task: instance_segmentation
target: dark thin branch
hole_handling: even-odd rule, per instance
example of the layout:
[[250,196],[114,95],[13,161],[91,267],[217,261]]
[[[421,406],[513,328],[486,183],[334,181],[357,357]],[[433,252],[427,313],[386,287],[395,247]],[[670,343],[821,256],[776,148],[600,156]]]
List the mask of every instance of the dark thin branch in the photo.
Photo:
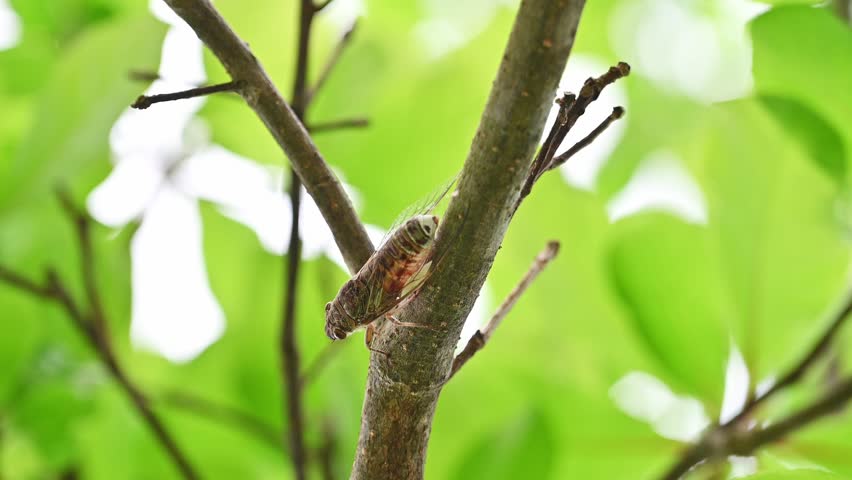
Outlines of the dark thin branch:
[[[106,320],[97,289],[94,253],[91,241],[89,217],[80,209],[76,207],[68,194],[60,190],[59,197],[64,209],[74,224],[81,257],[81,268],[87,300],[91,302],[88,313],[78,305],[57,273],[52,269],[48,269],[46,282],[43,287],[30,280],[21,281],[24,277],[13,273],[0,277],[0,280],[12,279],[7,283],[39,298],[52,300],[62,306],[72,323],[89,344],[152,431],[155,437],[179,470],[184,479],[193,480],[200,478],[158,416],[153,411],[139,387],[133,383],[120,365],[106,334]],[[9,272],[6,268],[0,271]]]
[[47,287],[39,284],[27,278],[0,265],[0,283],[4,283],[14,288],[18,289],[35,296],[50,300],[53,300],[53,292]]
[[155,103],[159,103],[192,98],[223,92],[236,92],[242,87],[238,81],[231,81],[229,82],[207,86],[193,88],[186,90],[177,92],[147,96],[141,94],[131,106],[133,109],[146,109]]
[[219,404],[189,393],[173,391],[165,394],[160,398],[160,402],[170,407],[188,412],[217,422],[230,424],[251,435],[276,449],[280,448],[281,442],[281,434],[277,429],[248,413],[236,408]]
[[308,130],[313,134],[331,132],[344,129],[365,128],[369,126],[369,120],[365,118],[350,118],[348,119],[343,119],[324,122],[313,123],[307,126]]
[[765,392],[749,401],[737,415],[726,423],[731,425],[739,423],[748,418],[756,408],[778,393],[800,380],[816,361],[823,357],[828,350],[832,342],[841,328],[852,313],[852,295],[850,295],[845,304],[835,315],[823,334],[808,352],[786,373]]
[[304,480],[306,476],[307,460],[305,448],[301,387],[300,376],[300,359],[296,336],[295,323],[298,280],[301,251],[301,242],[299,236],[299,219],[301,188],[298,178],[291,172],[290,200],[292,207],[291,233],[287,253],[287,261],[283,316],[280,342],[284,391],[287,408],[285,412],[289,420],[288,439],[290,453],[297,480]]
[[[746,423],[757,408],[779,393],[797,382],[810,370],[812,366],[830,350],[830,346],[847,319],[852,313],[852,295],[850,295],[843,307],[836,313],[828,327],[811,349],[785,374],[768,390],[761,395],[751,398],[739,413],[727,422],[710,430],[700,442],[685,450],[676,462],[662,478],[669,480],[676,480],[698,463],[715,455],[718,448],[710,449],[707,444],[716,445],[727,445],[730,439],[746,428]],[[778,428],[785,434],[792,430],[785,430],[790,426],[799,425],[799,420],[786,422],[782,421],[775,425],[783,424],[787,427],[768,427],[769,433],[760,433],[770,438],[777,433]],[[848,380],[825,398],[827,402],[849,389]],[[799,415],[803,415],[807,418],[813,414],[806,409],[790,417],[795,419]],[[738,440],[746,443],[758,440]],[[761,445],[769,440],[760,440]],[[815,404],[814,408],[819,409]]]
[[769,426],[746,430],[739,425],[728,424],[709,431],[700,442],[684,452],[684,454],[661,478],[665,480],[677,480],[681,478],[700,462],[723,459],[731,455],[747,456],[752,454],[760,447],[782,440],[791,434],[826,416],[838,413],[847,405],[852,397],[852,377],[846,379],[825,395],[810,405]]
[[343,53],[351,42],[358,24],[356,19],[347,30],[343,34],[333,50],[318,78],[315,84],[307,93],[308,101],[312,100],[314,97],[326,83],[332,72],[337,65]]
[[168,5],[191,27],[205,44],[218,58],[234,81],[242,81],[239,92],[248,105],[252,108],[287,155],[293,168],[322,213],[351,272],[356,273],[374,251],[374,247],[342,186],[313,143],[302,123],[281,95],[248,47],[233,31],[209,0],[165,0]]
[[537,256],[527,272],[506,298],[483,329],[477,331],[471,338],[463,350],[454,359],[448,379],[453,377],[461,367],[465,365],[478,351],[482,349],[522,295],[543,270],[558,254],[560,244],[556,241],[550,241],[547,245]]
[[[605,87],[630,74],[630,66],[624,62],[620,62],[598,78],[590,78],[586,80],[578,95],[566,93],[556,101],[560,106],[559,113],[556,120],[552,126],[547,138],[532,163],[528,175],[516,204],[516,209],[531,190],[536,181],[547,171],[555,167],[554,155],[568,133],[585,112],[587,107],[596,100]],[[596,133],[592,138],[588,138],[589,142],[597,136]],[[581,145],[577,150],[582,148],[586,145]],[[568,160],[566,156],[562,161]],[[616,114],[615,110],[612,116]]]
[[622,106],[616,106],[610,115],[603,120],[596,128],[585,137],[579,141],[562,154],[553,158],[547,169],[551,170],[560,166],[584,148],[588,146],[616,120],[622,118],[625,112]]

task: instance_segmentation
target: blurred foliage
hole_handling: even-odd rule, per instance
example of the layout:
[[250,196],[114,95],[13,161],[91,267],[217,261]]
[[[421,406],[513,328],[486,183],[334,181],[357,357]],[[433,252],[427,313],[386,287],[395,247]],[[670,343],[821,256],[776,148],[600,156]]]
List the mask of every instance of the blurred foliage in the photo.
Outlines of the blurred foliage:
[[[747,26],[753,46],[754,88],[738,100],[707,105],[655,81],[611,47],[613,15],[635,0],[607,0],[587,5],[574,53],[608,63],[626,59],[635,71],[623,84],[628,100],[625,134],[600,172],[593,193],[573,186],[554,173],[544,178],[518,213],[488,279],[488,312],[512,287],[547,240],[560,239],[563,252],[522,299],[490,344],[445,388],[435,419],[426,470],[428,478],[655,478],[676,456],[683,446],[656,433],[654,425],[618,409],[609,389],[629,372],[642,371],[661,379],[674,393],[698,398],[710,419],[717,419],[723,403],[727,362],[734,344],[744,355],[752,387],[789,367],[817,338],[848,287],[850,203],[848,163],[852,144],[852,30],[828,8],[792,1],[773,2]],[[39,278],[45,266],[54,265],[80,295],[78,255],[69,223],[59,212],[50,190],[58,180],[70,186],[80,200],[111,171],[108,134],[117,117],[146,86],[129,80],[127,71],[155,67],[166,28],[137,0],[11,1],[22,22],[22,42],[0,54],[0,262]],[[310,111],[309,123],[355,116],[369,117],[370,128],[320,134],[315,139],[324,156],[360,194],[364,221],[386,226],[403,208],[461,169],[515,13],[505,2],[401,2],[370,0],[353,42]],[[193,361],[179,365],[132,347],[129,338],[131,304],[128,248],[133,232],[96,230],[100,279],[120,360],[155,401],[155,406],[205,478],[289,478],[289,460],[276,447],[231,424],[202,417],[156,401],[176,389],[245,412],[277,431],[285,431],[277,349],[283,260],[263,250],[253,232],[203,204],[204,250],[211,286],[227,317],[226,335]],[[0,477],[13,480],[53,478],[72,469],[85,478],[176,478],[176,472],[149,431],[60,310],[0,286]],[[309,446],[318,447],[326,423],[335,435],[334,469],[343,479],[351,464],[358,433],[368,355],[358,338],[342,343],[325,371],[305,390]],[[708,222],[699,225],[662,211],[647,211],[613,222],[607,208],[654,151],[673,152],[704,194]],[[834,415],[759,456],[757,479],[825,479],[852,475],[852,416]],[[295,53],[296,2],[217,0],[216,5],[250,45],[283,92],[289,92]],[[252,112],[231,97],[211,97],[201,113],[216,143],[265,165],[283,166],[283,155]],[[299,345],[306,365],[327,346],[321,313],[347,275],[331,261],[321,258],[304,263],[299,297]],[[314,77],[345,25],[323,15],[314,30]],[[430,51],[423,22],[453,26],[464,39],[441,56]],[[782,407],[814,396],[820,382],[777,399]],[[720,1],[692,5],[700,15],[718,16]],[[211,83],[226,79],[209,52],[206,58]],[[852,373],[848,355],[839,357],[841,372]]]

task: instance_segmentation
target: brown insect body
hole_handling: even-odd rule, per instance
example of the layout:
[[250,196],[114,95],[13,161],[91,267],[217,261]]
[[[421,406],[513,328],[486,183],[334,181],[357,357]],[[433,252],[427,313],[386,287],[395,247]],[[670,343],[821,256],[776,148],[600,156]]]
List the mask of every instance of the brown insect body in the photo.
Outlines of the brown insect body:
[[408,220],[392,233],[355,276],[344,284],[336,297],[326,305],[326,335],[333,340],[341,340],[359,328],[366,327],[378,318],[389,313],[425,282],[431,263],[435,236],[438,224],[438,217],[430,215],[419,215]]

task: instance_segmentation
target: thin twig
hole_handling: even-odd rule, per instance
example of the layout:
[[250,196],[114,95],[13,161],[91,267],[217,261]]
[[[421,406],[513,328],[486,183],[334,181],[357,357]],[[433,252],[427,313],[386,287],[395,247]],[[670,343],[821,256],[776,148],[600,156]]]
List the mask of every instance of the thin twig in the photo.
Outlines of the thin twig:
[[585,112],[588,105],[597,99],[604,88],[619,79],[630,74],[630,66],[624,62],[620,62],[598,78],[590,78],[586,80],[578,95],[566,93],[556,101],[560,106],[559,113],[556,120],[552,126],[547,138],[532,163],[527,178],[516,203],[516,210],[522,201],[530,192],[533,186],[543,173],[553,168],[554,156],[556,151],[568,133],[573,127],[577,121]]
[[282,97],[245,42],[236,35],[209,0],[164,0],[190,27],[217,57],[233,80],[241,80],[243,87],[239,91],[246,103],[253,109],[286,154],[306,189],[317,205],[330,229],[350,271],[356,273],[373,253],[374,248],[348,197],[341,184],[317,149],[300,120]]
[[[771,398],[800,380],[820,358],[824,356],[838,332],[852,313],[852,295],[850,295],[843,307],[837,311],[828,327],[819,339],[807,353],[785,374],[768,390],[761,395],[751,398],[739,413],[724,424],[716,426],[705,435],[702,441],[685,450],[680,457],[662,478],[669,480],[674,480],[679,478],[697,464],[715,454],[715,450],[708,448],[706,444],[723,445],[728,444],[728,437],[736,435],[745,428],[744,424],[758,407],[766,402]],[[844,391],[844,386],[840,385],[835,393]],[[791,424],[796,425],[796,421]]]
[[365,118],[350,118],[348,119],[343,119],[324,122],[313,123],[307,126],[308,130],[313,134],[330,132],[344,129],[365,128],[369,126],[369,120]]
[[345,342],[330,342],[324,347],[313,361],[313,362],[306,367],[303,372],[300,379],[300,387],[303,389],[314,381],[337,353],[341,351],[343,346],[345,346]]
[[281,440],[281,434],[277,429],[257,418],[253,415],[233,407],[216,403],[199,396],[183,392],[172,391],[165,394],[159,399],[163,404],[195,414],[199,416],[223,423],[228,423],[244,431],[274,448],[280,448]]
[[7,275],[0,275],[0,280],[25,292],[44,299],[50,299],[63,307],[72,323],[89,343],[99,358],[153,432],[157,440],[175,464],[183,477],[188,480],[194,480],[200,478],[163,423],[151,408],[140,388],[132,382],[121,366],[106,334],[106,319],[97,289],[94,253],[91,241],[89,217],[75,206],[67,192],[59,191],[59,197],[64,209],[74,224],[81,257],[81,270],[85,286],[87,299],[93,304],[88,307],[92,313],[88,314],[75,302],[68,289],[55,270],[48,268],[46,284],[42,286],[4,268],[0,268]]
[[297,480],[303,480],[306,476],[306,467],[307,459],[305,451],[302,401],[300,376],[300,358],[297,343],[295,324],[298,279],[301,251],[301,242],[299,238],[299,218],[301,186],[296,175],[291,173],[290,197],[292,208],[291,232],[287,254],[287,261],[283,316],[283,324],[281,332],[281,347],[283,383],[287,409],[286,414],[289,420],[288,436],[291,457]]
[[357,18],[343,34],[328,58],[324,67],[312,88],[307,93],[308,101],[311,101],[324,85],[337,65],[343,53],[351,42],[358,24]]
[[850,295],[845,304],[835,315],[828,327],[819,339],[797,364],[786,373],[765,392],[749,401],[737,415],[726,423],[731,425],[739,423],[748,417],[756,408],[781,391],[801,379],[811,366],[827,352],[833,340],[847,319],[852,313],[852,295]]
[[616,106],[610,115],[603,120],[596,128],[585,137],[579,141],[562,154],[553,158],[546,170],[551,170],[558,167],[563,164],[581,150],[589,145],[615,121],[623,117],[625,112],[623,107]]
[[559,241],[550,241],[547,245],[537,256],[527,272],[521,280],[509,294],[483,329],[477,331],[471,338],[463,350],[454,358],[450,374],[448,379],[453,377],[459,369],[467,363],[478,351],[482,349],[521,296],[543,270],[556,256],[559,250]]
[[[307,460],[304,430],[304,418],[300,377],[301,364],[296,335],[296,309],[301,251],[301,242],[299,234],[299,227],[301,195],[301,183],[295,170],[291,168],[289,195],[291,206],[291,214],[290,236],[287,251],[284,285],[282,323],[280,342],[282,365],[282,382],[286,407],[285,414],[289,421],[288,436],[289,450],[296,479],[305,480],[307,473]],[[304,124],[305,115],[310,102],[307,79],[309,64],[310,35],[316,9],[313,0],[301,0],[300,19],[294,84],[292,98],[293,111],[299,120]]]
[[159,103],[178,100],[191,98],[224,92],[235,92],[239,90],[241,85],[237,80],[214,85],[193,88],[177,92],[147,96],[141,94],[131,106],[133,109],[146,109],[155,103]]

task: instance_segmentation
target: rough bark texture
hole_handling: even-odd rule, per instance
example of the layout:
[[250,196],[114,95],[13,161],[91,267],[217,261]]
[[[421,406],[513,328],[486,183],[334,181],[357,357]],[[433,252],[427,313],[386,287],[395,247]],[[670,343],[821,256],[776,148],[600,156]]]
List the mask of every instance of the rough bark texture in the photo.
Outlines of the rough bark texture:
[[205,44],[219,59],[234,81],[240,83],[239,93],[260,118],[290,160],[291,164],[327,222],[351,272],[357,272],[373,252],[373,247],[364,228],[336,177],[317,150],[304,126],[280,94],[246,44],[242,42],[208,0],[164,0],[176,13],[187,22]]
[[430,280],[401,315],[401,320],[441,327],[436,330],[395,326],[387,321],[373,347],[391,355],[372,354],[359,441],[351,479],[422,479],[432,419],[442,385],[450,370],[454,350],[464,322],[479,292],[503,238],[513,212],[513,208],[541,135],[544,123],[573,43],[583,4],[583,0],[525,0],[521,5],[493,87],[461,176],[458,194],[452,201],[440,231],[436,256],[440,260]]

